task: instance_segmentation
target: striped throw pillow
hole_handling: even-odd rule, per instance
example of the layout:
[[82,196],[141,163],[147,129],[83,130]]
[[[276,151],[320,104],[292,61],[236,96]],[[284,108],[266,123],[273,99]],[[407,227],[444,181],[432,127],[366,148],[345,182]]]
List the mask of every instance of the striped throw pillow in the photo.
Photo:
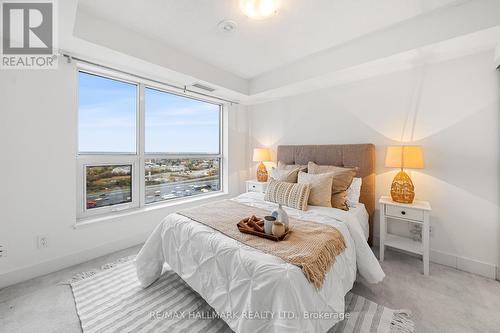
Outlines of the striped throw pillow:
[[300,184],[277,181],[272,179],[268,185],[265,195],[265,200],[271,202],[281,204],[293,208],[303,210],[307,209],[308,200],[310,192],[310,184]]

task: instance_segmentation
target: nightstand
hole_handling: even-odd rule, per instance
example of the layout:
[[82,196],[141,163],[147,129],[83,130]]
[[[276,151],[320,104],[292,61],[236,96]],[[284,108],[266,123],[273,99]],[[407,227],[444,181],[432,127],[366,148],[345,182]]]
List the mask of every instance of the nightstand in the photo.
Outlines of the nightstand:
[[265,193],[267,189],[268,183],[269,182],[260,182],[256,180],[248,180],[244,183],[246,183],[246,192],[256,192]]
[[[379,201],[380,207],[380,261],[384,261],[384,256],[385,246],[387,246],[398,249],[417,254],[422,255],[423,259],[423,267],[424,275],[429,275],[429,262],[430,246],[429,242],[430,236],[430,215],[431,207],[428,202],[416,200],[411,204],[406,204],[395,202],[388,196],[382,196]],[[388,217],[396,222],[401,221],[420,224],[422,225],[422,242],[416,241],[410,238],[387,233],[387,221]]]

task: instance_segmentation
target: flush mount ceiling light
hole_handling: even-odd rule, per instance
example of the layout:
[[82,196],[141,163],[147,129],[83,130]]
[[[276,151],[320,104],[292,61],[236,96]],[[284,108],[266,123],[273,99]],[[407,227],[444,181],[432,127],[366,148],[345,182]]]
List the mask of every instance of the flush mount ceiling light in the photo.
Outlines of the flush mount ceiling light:
[[223,20],[218,23],[218,28],[224,32],[228,32],[226,33],[232,32],[236,29],[237,25],[236,22],[229,20]]
[[240,8],[245,15],[253,19],[264,19],[276,15],[280,6],[280,0],[240,0]]

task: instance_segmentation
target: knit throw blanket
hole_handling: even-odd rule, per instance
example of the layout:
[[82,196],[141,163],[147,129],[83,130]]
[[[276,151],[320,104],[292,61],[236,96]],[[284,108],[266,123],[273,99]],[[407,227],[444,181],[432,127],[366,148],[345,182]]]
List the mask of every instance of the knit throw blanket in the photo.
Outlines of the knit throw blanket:
[[257,249],[280,258],[287,262],[297,266],[301,269],[307,279],[318,289],[322,287],[326,274],[335,262],[336,256],[342,253],[346,248],[343,236],[335,227],[315,222],[289,218],[289,225],[291,232],[285,240],[278,242],[252,235],[241,233],[237,227],[237,223],[243,218],[253,216],[262,217],[270,215],[269,211],[245,205],[229,200],[225,200],[179,211],[178,214],[208,226],[240,242]]

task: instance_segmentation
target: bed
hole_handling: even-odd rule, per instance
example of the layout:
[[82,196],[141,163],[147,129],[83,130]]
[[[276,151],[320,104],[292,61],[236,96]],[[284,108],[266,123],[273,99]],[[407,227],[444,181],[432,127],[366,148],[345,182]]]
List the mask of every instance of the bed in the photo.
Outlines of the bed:
[[[370,144],[350,145],[287,146],[278,146],[278,159],[288,164],[306,164],[311,161],[321,164],[358,167],[358,176],[363,178],[360,201],[360,205],[348,211],[331,208],[309,206],[307,211],[285,208],[290,217],[331,225],[337,228],[344,237],[346,248],[336,259],[335,263],[327,273],[322,287],[318,290],[307,280],[299,267],[290,264],[279,258],[243,244],[205,225],[178,214],[170,214],[160,223],[150,236],[136,258],[137,277],[145,288],[161,275],[165,262],[215,309],[235,332],[326,332],[336,323],[341,320],[344,309],[344,296],[352,288],[357,272],[369,283],[379,283],[385,276],[366,239],[372,234],[374,202],[374,147]],[[258,193],[246,193],[232,199],[241,204],[268,210],[274,209],[277,205],[263,200],[263,195]]]

